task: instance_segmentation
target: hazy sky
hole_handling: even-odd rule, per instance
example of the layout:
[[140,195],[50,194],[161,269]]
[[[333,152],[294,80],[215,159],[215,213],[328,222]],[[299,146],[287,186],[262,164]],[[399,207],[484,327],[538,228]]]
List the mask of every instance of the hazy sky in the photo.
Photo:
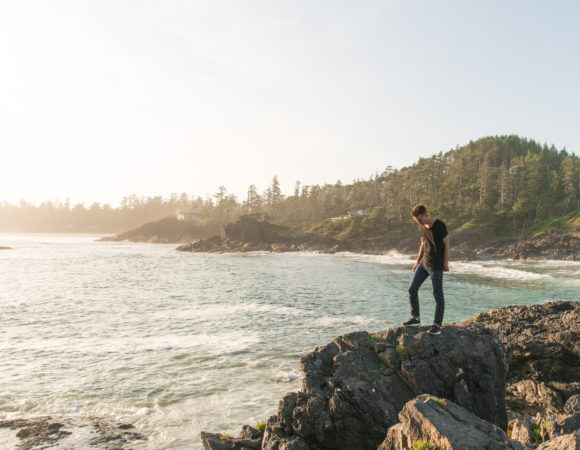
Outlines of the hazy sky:
[[284,193],[291,194],[295,180],[311,185],[366,177],[391,165],[398,168],[486,135],[518,134],[580,154],[580,1],[430,1],[271,1],[123,1],[49,1],[3,0],[0,4],[0,201],[63,199],[117,203],[125,195],[213,194],[221,183],[242,199],[250,183],[264,190],[276,173]]

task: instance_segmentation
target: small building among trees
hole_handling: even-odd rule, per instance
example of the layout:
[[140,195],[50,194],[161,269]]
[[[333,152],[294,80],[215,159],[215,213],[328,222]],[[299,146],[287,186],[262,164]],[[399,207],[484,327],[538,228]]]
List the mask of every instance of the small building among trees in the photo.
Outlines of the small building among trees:
[[179,221],[189,222],[197,224],[201,222],[201,216],[198,212],[177,210],[176,216]]

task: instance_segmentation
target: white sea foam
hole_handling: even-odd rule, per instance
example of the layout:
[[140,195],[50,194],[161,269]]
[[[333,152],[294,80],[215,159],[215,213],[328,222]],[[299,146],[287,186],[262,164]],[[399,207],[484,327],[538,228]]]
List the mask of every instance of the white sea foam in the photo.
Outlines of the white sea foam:
[[347,252],[343,252],[337,253],[337,255],[353,260],[364,262],[374,263],[379,264],[392,265],[411,264],[413,261],[412,257],[398,252],[393,249],[385,254],[379,255],[367,255],[355,253]]
[[516,280],[541,280],[550,279],[553,277],[548,274],[541,274],[528,271],[503,267],[496,265],[491,265],[490,263],[468,262],[458,262],[450,264],[450,274],[466,274],[479,276],[487,278],[507,279]]
[[291,383],[301,379],[303,375],[302,373],[296,370],[281,370],[271,377],[275,382],[284,383]]

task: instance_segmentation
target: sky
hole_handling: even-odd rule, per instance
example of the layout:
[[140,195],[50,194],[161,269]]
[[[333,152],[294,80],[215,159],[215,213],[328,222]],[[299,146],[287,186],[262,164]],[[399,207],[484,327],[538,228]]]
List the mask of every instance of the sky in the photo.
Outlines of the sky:
[[124,195],[167,196],[174,192],[204,197],[213,195],[221,184],[242,201],[251,183],[263,192],[276,174],[285,195],[291,195],[297,179],[305,185],[354,181],[383,171],[388,165],[397,168],[488,135],[516,134],[580,154],[580,1],[493,0],[317,1],[292,0],[168,1],[89,0],[49,1],[8,0],[0,2],[0,202],[55,200],[118,205]]

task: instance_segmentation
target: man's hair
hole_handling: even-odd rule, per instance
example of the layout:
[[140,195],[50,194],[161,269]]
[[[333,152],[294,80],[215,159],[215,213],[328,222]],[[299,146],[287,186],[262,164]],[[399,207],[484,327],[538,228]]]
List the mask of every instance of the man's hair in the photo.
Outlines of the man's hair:
[[428,213],[425,206],[421,204],[418,204],[414,206],[412,210],[412,216],[415,217]]

